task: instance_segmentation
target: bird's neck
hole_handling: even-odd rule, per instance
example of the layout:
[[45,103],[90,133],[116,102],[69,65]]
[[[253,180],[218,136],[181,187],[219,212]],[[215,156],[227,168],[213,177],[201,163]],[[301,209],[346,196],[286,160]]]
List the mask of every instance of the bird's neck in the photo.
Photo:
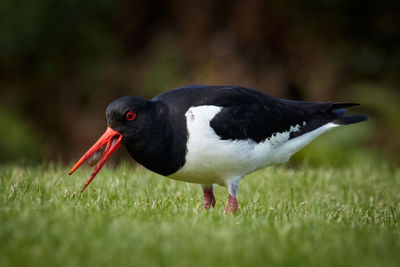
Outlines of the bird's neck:
[[173,135],[175,131],[171,125],[171,115],[167,107],[161,102],[154,102],[152,118],[152,122],[144,126],[142,130],[145,134],[133,142],[127,142],[125,145],[131,156],[139,163],[148,169],[162,175],[166,176],[175,172],[184,165],[186,150],[182,151],[181,146],[176,144],[177,141],[181,144],[182,141],[186,143],[186,132],[182,133],[183,136],[178,141],[176,135]]

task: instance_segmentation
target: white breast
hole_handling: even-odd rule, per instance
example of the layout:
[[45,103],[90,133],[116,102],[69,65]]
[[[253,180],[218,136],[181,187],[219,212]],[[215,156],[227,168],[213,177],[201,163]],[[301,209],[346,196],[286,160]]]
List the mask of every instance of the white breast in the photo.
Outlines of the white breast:
[[222,107],[214,106],[199,106],[189,108],[185,115],[187,124],[188,135],[186,161],[184,166],[175,173],[169,176],[169,178],[195,183],[208,184],[216,183],[224,185],[226,180],[239,178],[257,169],[273,164],[285,162],[296,152],[318,136],[329,129],[338,125],[329,123],[313,131],[307,133],[296,138],[289,140],[290,132],[294,131],[298,131],[299,125],[292,126],[289,131],[276,134],[262,142],[257,143],[249,139],[245,140],[222,140],[210,126],[210,122],[214,116],[222,110]]

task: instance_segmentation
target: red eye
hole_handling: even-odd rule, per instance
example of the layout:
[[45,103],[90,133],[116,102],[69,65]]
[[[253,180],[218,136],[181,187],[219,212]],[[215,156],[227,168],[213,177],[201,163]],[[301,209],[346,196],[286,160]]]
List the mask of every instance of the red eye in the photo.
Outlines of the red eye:
[[129,111],[126,115],[126,119],[129,121],[133,121],[135,119],[136,115],[136,113],[132,111]]

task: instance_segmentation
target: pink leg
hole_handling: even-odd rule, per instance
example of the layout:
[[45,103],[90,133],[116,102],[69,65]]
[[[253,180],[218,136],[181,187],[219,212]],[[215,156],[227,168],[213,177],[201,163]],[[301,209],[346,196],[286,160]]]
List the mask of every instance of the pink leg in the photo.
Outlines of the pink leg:
[[204,203],[203,209],[208,209],[212,206],[213,207],[215,207],[216,201],[213,193],[213,189],[212,187],[208,188],[209,187],[205,188],[203,186]]
[[226,212],[229,212],[236,213],[236,212],[238,209],[238,202],[236,198],[236,197],[233,196],[229,194],[228,202],[227,203],[225,209]]

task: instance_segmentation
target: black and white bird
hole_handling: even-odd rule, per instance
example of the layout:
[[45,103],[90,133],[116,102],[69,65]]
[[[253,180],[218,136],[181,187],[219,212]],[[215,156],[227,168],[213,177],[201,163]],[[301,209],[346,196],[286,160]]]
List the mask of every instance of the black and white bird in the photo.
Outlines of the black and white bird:
[[109,104],[106,111],[107,123],[107,130],[76,164],[71,170],[70,175],[85,161],[105,147],[104,152],[82,191],[87,187],[112,153],[122,144],[126,147],[131,156],[139,163],[150,170],[171,179],[201,184],[204,195],[204,209],[215,207],[214,184],[227,187],[229,197],[225,210],[235,212],[238,208],[237,195],[240,181],[245,175],[268,165],[286,162],[295,153],[323,133],[338,126],[365,121],[368,117],[361,115],[345,115],[346,110],[342,108],[358,105],[354,103],[339,103],[331,102],[325,103],[284,100],[242,87],[232,86],[218,86],[192,85],[168,91],[148,100],[133,96],[125,96],[117,99]]

